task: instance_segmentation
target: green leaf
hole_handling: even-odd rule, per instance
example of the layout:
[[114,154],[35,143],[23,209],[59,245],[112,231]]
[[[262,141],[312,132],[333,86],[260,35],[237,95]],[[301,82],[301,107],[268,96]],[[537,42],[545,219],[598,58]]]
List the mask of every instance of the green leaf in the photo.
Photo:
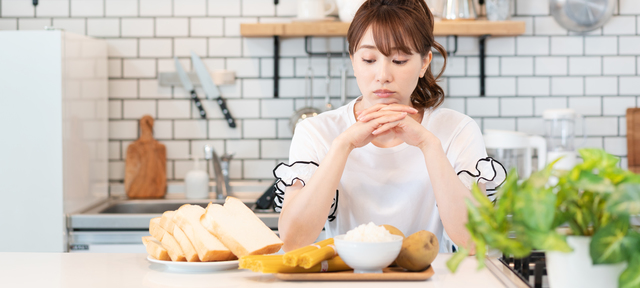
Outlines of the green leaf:
[[635,254],[629,262],[627,267],[622,273],[619,278],[619,288],[636,288],[640,287],[640,254]]
[[540,232],[536,231],[529,231],[528,236],[533,243],[533,245],[536,249],[548,251],[552,251],[569,252],[573,251],[566,241],[566,238],[554,231],[549,232],[549,231]]
[[593,192],[606,193],[610,193],[614,191],[615,187],[611,181],[607,178],[595,174],[589,171],[582,171],[576,181],[575,185],[578,190],[589,191]]
[[616,191],[614,192],[608,200],[606,209],[613,214],[622,217],[628,217],[629,215],[633,215],[640,214],[640,184],[631,183],[627,184],[623,184],[617,187]]
[[549,231],[553,222],[553,218],[555,214],[555,210],[556,196],[551,189],[533,189],[521,191],[521,197],[518,202],[517,209],[513,209],[519,213],[513,217],[531,229],[538,231]]
[[497,199],[495,207],[495,219],[497,224],[504,229],[508,223],[506,223],[507,215],[511,214],[513,210],[513,204],[514,194],[517,187],[518,176],[515,167],[509,173],[506,180],[502,186],[498,190],[496,196]]
[[484,261],[486,256],[487,248],[486,242],[481,238],[474,235],[471,235],[472,239],[475,243],[475,247],[476,251],[475,255],[478,262],[478,267],[477,269],[479,270],[485,267],[485,265]]
[[486,194],[481,191],[478,186],[477,183],[474,183],[471,190],[473,198],[479,203],[480,207],[487,209],[493,209],[493,205],[492,203],[486,195]]
[[446,263],[446,265],[451,272],[455,273],[460,263],[469,255],[469,251],[463,247],[460,247],[460,250],[455,253]]
[[619,220],[611,222],[596,232],[593,236],[590,245],[590,255],[594,264],[613,264],[622,262],[629,256],[624,253],[626,252],[623,245],[625,237],[629,228],[628,220],[626,221]]

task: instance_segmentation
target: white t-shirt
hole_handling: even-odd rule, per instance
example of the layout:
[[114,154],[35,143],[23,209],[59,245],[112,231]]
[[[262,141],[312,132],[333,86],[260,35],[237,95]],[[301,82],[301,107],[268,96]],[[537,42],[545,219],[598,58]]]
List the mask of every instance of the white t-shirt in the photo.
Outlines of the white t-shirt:
[[[332,205],[331,212],[325,225],[327,237],[333,237],[345,233],[361,224],[372,222],[379,225],[388,224],[395,226],[407,236],[421,230],[431,231],[438,237],[441,252],[451,252],[451,241],[446,234],[439,214],[424,155],[419,148],[404,143],[390,148],[381,148],[370,143],[362,147],[354,149],[349,156]],[[282,202],[284,186],[290,186],[297,178],[305,183],[309,180],[328,152],[333,140],[356,121],[353,111],[357,99],[339,108],[302,121],[296,128],[290,148],[289,165],[282,163],[274,169],[274,174],[280,181],[278,198]],[[459,176],[468,188],[479,176],[492,180],[496,174],[492,161],[488,161],[482,134],[476,122],[464,114],[444,108],[426,110],[421,124],[440,139],[444,152],[456,173],[467,170]],[[486,161],[476,169],[481,159]]]

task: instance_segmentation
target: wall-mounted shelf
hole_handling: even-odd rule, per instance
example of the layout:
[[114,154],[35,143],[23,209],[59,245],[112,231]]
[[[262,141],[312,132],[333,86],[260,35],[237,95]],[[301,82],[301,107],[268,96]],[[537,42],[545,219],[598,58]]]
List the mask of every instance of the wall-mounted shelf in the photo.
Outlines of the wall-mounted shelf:
[[[240,31],[243,37],[274,37],[274,97],[279,97],[279,37],[307,37],[311,36],[326,37],[346,37],[350,23],[340,22],[292,22],[290,23],[247,23],[241,24]],[[485,40],[490,36],[513,36],[520,35],[525,33],[525,21],[490,21],[482,20],[462,21],[435,21],[434,36],[470,36],[479,37],[480,76],[480,95],[485,96]],[[307,49],[307,53],[312,54]]]
[[[241,24],[240,31],[242,36],[247,37],[268,37],[272,36],[291,37],[316,36],[328,37],[335,36],[346,36],[350,23],[342,22],[293,22],[291,23],[247,23]],[[447,36],[451,35],[464,36],[479,36],[483,35],[502,36],[511,36],[523,34],[525,31],[525,21],[498,21],[477,20],[473,21],[435,21],[434,36]]]

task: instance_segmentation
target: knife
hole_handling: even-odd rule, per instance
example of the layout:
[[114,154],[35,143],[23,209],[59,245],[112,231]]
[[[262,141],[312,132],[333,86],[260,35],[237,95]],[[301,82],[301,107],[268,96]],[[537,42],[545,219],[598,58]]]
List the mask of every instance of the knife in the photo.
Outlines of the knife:
[[195,91],[195,89],[190,80],[188,76],[184,70],[177,57],[174,57],[175,65],[179,78],[185,90],[190,92],[191,97],[195,103],[195,104],[199,111],[201,118],[206,119],[206,112],[203,107],[201,102]]
[[198,55],[191,51],[191,55],[193,67],[196,72],[207,98],[215,99],[221,109],[223,114],[228,122],[229,127],[233,128],[237,127],[234,119],[231,115],[226,105],[225,101],[222,97],[217,87],[214,83],[205,65],[202,61]]

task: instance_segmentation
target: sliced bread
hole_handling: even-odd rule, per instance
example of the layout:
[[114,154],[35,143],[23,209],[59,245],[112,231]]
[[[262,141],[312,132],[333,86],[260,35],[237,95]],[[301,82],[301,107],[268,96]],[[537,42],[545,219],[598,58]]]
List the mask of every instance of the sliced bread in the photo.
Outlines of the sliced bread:
[[154,237],[156,240],[161,241],[165,232],[166,232],[165,229],[161,228],[160,225],[161,217],[155,217],[157,218],[152,218],[150,221],[149,229],[150,235]]
[[196,205],[185,204],[178,209],[174,215],[173,220],[178,227],[184,232],[194,247],[198,254],[200,261],[204,262],[226,260],[236,259],[235,255],[212,234],[200,224],[200,219],[205,212],[205,209]]
[[197,252],[192,244],[186,235],[181,228],[176,225],[174,226],[173,235],[174,237],[179,244],[183,251],[188,262],[199,262],[200,260]]
[[161,260],[170,261],[171,259],[169,255],[168,256],[168,252],[158,240],[151,236],[144,236],[146,237],[142,237],[142,241],[146,248],[146,250],[150,256],[156,259]]
[[186,261],[186,257],[179,244],[173,236],[174,235],[168,234],[170,233],[165,232],[163,236],[161,241],[160,241],[167,251],[172,261]]
[[283,243],[278,236],[257,217],[243,202],[236,198],[227,196],[224,206],[217,204],[209,204],[204,215],[201,219],[201,224],[210,232],[214,235],[237,256],[271,254],[279,251]]
[[167,211],[162,214],[162,215],[161,219],[159,223],[160,227],[161,227],[165,230],[171,233],[173,233],[175,224],[172,219],[173,219],[175,212],[176,211]]

